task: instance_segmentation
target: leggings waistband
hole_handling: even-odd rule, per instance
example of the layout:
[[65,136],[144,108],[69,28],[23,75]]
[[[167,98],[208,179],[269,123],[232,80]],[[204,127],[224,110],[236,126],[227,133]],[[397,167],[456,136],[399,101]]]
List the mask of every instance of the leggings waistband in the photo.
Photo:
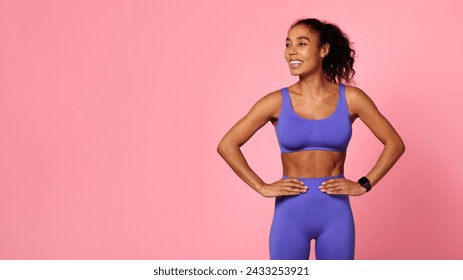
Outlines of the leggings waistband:
[[[291,178],[295,178],[303,182],[308,187],[308,191],[305,193],[299,195],[302,199],[302,197],[323,196],[332,196],[321,191],[318,187],[325,181],[334,178],[344,178],[344,173],[342,173],[337,175],[324,177],[307,177],[287,176],[283,175],[281,179]],[[276,200],[282,200],[281,196],[280,198]]]
[[302,180],[315,180],[317,181],[322,180],[326,180],[334,178],[344,178],[344,173],[340,173],[340,174],[332,176],[320,177],[307,177],[289,176],[284,175],[283,174],[282,179],[289,178],[294,178]]
[[305,186],[309,187],[308,191],[306,194],[310,196],[317,195],[326,195],[326,194],[322,192],[317,188],[325,181],[334,178],[344,178],[344,174],[342,173],[337,175],[324,177],[307,177],[287,176],[283,175],[281,179],[290,178],[295,178],[301,181],[303,181]]

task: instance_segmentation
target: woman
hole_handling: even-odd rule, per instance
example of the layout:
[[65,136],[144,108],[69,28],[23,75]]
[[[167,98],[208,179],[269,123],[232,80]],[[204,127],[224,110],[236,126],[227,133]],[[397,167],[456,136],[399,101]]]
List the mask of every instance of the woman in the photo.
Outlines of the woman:
[[[405,146],[399,135],[388,121],[379,111],[371,99],[359,88],[345,85],[341,82],[349,83],[355,73],[353,69],[355,51],[351,49],[348,37],[335,25],[310,18],[300,20],[291,26],[286,39],[285,57],[292,75],[299,76],[299,81],[291,86],[269,93],[256,102],[249,112],[227,132],[217,147],[218,152],[239,177],[252,188],[264,197],[275,197],[275,208],[269,242],[271,259],[308,259],[310,252],[310,241],[315,238],[315,254],[317,259],[354,259],[355,232],[349,196],[362,196],[380,181],[405,151]],[[269,120],[274,125],[281,152],[283,175],[281,179],[272,183],[265,183],[249,166],[240,149],[243,144]],[[378,139],[385,145],[375,165],[359,180],[346,179],[343,174],[347,147],[352,133],[352,124],[357,118],[361,119]]]

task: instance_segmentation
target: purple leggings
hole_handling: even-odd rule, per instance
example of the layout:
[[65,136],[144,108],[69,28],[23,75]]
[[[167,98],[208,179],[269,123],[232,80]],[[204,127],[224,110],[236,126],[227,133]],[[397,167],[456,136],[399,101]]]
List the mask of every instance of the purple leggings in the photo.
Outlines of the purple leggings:
[[[310,241],[315,238],[315,253],[316,259],[347,260],[354,259],[355,235],[355,230],[352,212],[348,195],[331,195],[321,192],[318,188],[322,182],[332,178],[344,178],[343,174],[340,175],[320,178],[307,178],[295,177],[303,182],[308,188],[307,192],[292,196],[280,196],[275,198],[275,208],[273,220],[270,231],[269,246],[270,244],[270,259],[294,260],[299,259],[308,260],[310,252]],[[288,178],[286,175],[281,178]]]

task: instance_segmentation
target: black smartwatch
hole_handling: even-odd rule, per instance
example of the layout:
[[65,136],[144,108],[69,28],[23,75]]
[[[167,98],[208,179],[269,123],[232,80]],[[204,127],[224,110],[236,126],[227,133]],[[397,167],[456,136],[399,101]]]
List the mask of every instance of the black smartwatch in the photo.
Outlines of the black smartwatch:
[[369,192],[371,189],[372,188],[369,180],[365,177],[361,177],[358,181],[359,184],[366,189],[366,192]]

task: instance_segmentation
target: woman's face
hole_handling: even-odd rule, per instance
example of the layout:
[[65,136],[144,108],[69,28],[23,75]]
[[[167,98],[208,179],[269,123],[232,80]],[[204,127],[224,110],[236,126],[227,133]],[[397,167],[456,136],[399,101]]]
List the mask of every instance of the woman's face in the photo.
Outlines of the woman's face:
[[319,41],[318,34],[302,24],[298,24],[289,30],[286,41],[285,58],[289,66],[291,74],[295,76],[304,76],[312,74],[322,70],[322,62],[323,58],[327,53],[326,47],[319,48]]

